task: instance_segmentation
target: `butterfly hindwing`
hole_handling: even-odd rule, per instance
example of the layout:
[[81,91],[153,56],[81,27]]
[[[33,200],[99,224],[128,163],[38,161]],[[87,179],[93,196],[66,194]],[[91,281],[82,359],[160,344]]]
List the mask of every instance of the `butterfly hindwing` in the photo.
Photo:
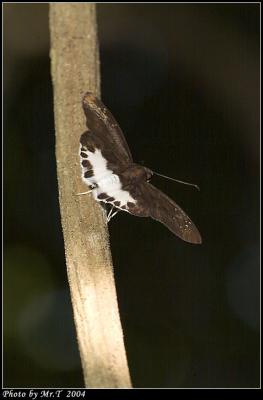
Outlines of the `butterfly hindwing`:
[[128,212],[137,216],[147,216],[159,221],[163,224],[176,235],[185,241],[198,244],[202,241],[199,231],[185,212],[172,200],[162,192],[148,182],[144,182],[135,190],[131,190],[131,192],[136,201],[136,205],[132,207],[129,207]]
[[125,190],[119,177],[121,170],[127,168],[126,162],[120,161],[112,148],[105,148],[104,144],[99,136],[98,137],[92,132],[88,131],[83,133],[80,140],[80,157],[82,173],[82,179],[89,187],[93,188],[92,193],[95,200],[110,204],[126,212],[126,205],[135,203],[134,199],[127,190]]

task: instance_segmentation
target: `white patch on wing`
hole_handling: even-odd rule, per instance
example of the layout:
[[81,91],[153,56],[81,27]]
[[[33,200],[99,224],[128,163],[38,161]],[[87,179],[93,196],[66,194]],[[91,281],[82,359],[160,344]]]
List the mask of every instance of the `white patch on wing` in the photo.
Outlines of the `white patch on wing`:
[[[97,187],[92,190],[92,193],[95,200],[102,201],[113,204],[115,201],[119,201],[120,205],[116,208],[120,208],[125,205],[129,202],[136,203],[136,200],[132,197],[128,191],[122,190],[122,186],[118,175],[114,174],[111,170],[107,168],[107,160],[103,157],[100,149],[95,149],[95,152],[91,152],[87,150],[81,150],[81,152],[86,154],[88,158],[82,158],[81,156],[81,161],[88,160],[92,167],[93,175],[86,179],[84,174],[89,170],[89,167],[84,167],[81,163],[82,173],[82,178],[84,182],[90,186],[96,184]],[[114,198],[113,202],[107,202],[106,199],[98,199],[98,196],[103,193],[106,193],[110,197]],[[127,209],[122,211],[128,211]],[[82,148],[85,146],[81,146]]]

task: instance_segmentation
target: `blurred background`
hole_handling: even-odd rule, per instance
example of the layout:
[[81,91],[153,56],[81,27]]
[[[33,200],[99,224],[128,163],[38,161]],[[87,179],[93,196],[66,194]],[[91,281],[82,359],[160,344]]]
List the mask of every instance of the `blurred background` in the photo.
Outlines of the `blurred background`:
[[[124,130],[135,161],[167,175],[199,184],[201,191],[156,177],[151,181],[170,196],[190,215],[202,234],[204,244],[196,246],[185,243],[156,221],[120,213],[110,223],[110,236],[120,311],[129,365],[134,387],[198,387],[259,387],[259,277],[259,72],[260,54],[259,28],[260,4],[186,4],[101,4],[97,5],[101,63],[102,98]],[[54,148],[55,144],[49,52],[48,4],[5,4],[4,8],[4,163],[4,387],[84,387],[75,334],[65,263],[59,209]]]

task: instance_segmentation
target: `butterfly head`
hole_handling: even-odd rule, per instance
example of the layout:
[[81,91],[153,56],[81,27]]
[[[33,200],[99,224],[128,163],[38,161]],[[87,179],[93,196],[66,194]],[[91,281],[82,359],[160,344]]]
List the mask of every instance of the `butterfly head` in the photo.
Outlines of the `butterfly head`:
[[146,181],[149,182],[153,175],[153,171],[152,171],[148,168],[144,167],[144,168],[146,175]]
[[138,164],[133,163],[127,170],[122,173],[122,176],[128,180],[130,182],[136,180],[137,182],[142,181],[146,181],[148,182],[151,178],[153,174],[153,172],[149,169],[145,167]]

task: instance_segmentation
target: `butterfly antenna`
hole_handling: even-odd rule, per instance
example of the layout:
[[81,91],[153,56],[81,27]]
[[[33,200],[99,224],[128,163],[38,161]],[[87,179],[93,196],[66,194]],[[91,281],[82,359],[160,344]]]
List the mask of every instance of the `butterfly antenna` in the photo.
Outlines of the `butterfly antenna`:
[[158,173],[154,171],[151,171],[155,174],[162,177],[167,179],[170,180],[180,183],[191,186],[195,187],[199,192],[200,190],[200,189],[198,185],[187,182],[182,181],[177,179],[166,176],[162,174]]

